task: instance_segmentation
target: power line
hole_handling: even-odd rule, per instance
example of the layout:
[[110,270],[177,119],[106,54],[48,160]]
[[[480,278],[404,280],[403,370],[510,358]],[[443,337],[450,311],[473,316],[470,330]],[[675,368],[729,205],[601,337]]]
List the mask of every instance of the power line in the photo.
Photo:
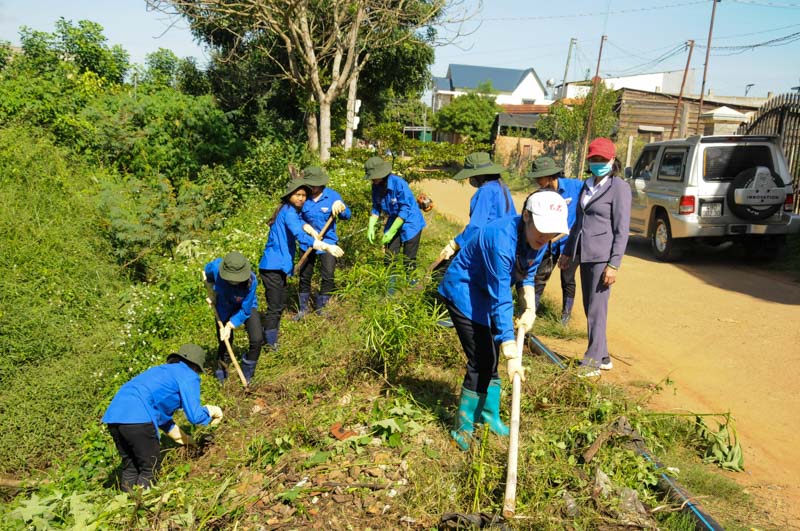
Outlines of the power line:
[[613,71],[617,76],[630,75],[630,73],[639,70],[644,70],[652,68],[683,52],[687,43],[683,42],[664,53],[660,56],[644,63],[627,68],[615,71]]
[[[731,46],[712,46],[710,50],[729,53],[718,53],[714,55],[734,55],[762,47],[772,47],[783,46],[791,43],[800,40],[800,32],[796,32],[791,34],[780,37],[759,43],[745,45]],[[698,45],[701,48],[707,48],[706,46]]]
[[520,21],[545,20],[590,17],[604,17],[611,15],[650,11],[708,3],[708,0],[695,0],[693,1],[666,5],[610,11],[587,13],[574,13],[566,15],[549,15],[525,17],[482,18],[480,22],[509,22]]
[[788,4],[769,1],[743,0],[729,0],[736,3],[749,5],[753,5],[762,7],[779,8],[796,9],[800,9],[800,4],[792,3]]

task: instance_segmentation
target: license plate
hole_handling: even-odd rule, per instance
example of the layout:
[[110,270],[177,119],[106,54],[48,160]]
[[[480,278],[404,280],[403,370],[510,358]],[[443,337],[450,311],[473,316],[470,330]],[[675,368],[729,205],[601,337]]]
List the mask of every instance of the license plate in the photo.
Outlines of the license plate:
[[700,207],[700,215],[703,217],[718,217],[722,216],[722,202],[710,202],[708,203],[702,203]]

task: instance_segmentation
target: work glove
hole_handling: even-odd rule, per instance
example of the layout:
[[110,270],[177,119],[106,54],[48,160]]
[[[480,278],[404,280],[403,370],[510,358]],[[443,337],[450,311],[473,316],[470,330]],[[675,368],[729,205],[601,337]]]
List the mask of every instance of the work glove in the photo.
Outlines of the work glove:
[[515,341],[506,341],[500,345],[501,355],[507,360],[507,372],[510,379],[513,383],[514,375],[518,374],[521,381],[525,381],[524,369],[522,365],[522,356],[518,349]]
[[212,419],[208,426],[216,426],[221,421],[223,417],[223,413],[221,409],[217,406],[213,405],[204,405]]
[[367,236],[369,243],[374,243],[375,239],[376,228],[379,220],[378,216],[371,215],[369,219],[368,225]]
[[185,445],[194,446],[195,443],[191,436],[190,436],[180,429],[176,423],[167,433],[168,436],[179,445]]
[[234,330],[235,327],[229,320],[224,326],[220,328],[220,341],[223,342],[228,341],[230,338],[232,330]]
[[344,252],[340,247],[336,245],[328,244],[320,240],[315,240],[313,244],[313,249],[325,252],[331,255],[336,258],[339,258],[343,256]]
[[388,230],[384,234],[382,238],[382,244],[387,245],[396,235],[401,226],[403,225],[404,221],[402,218],[397,217]]
[[319,233],[309,224],[307,223],[302,226],[304,232],[305,232],[313,238],[315,239],[319,239]]
[[215,304],[217,295],[214,289],[214,282],[209,282],[205,270],[203,270],[202,275],[205,286],[207,293],[207,299],[210,300],[210,304]]
[[521,289],[518,289],[518,300],[522,312],[517,321],[517,328],[523,327],[526,333],[532,330],[536,317],[536,308],[535,287],[528,285],[523,285]]
[[333,216],[337,216],[344,212],[346,208],[345,204],[340,200],[335,200],[337,201],[334,201],[331,207],[331,213]]
[[448,260],[452,258],[460,249],[459,245],[454,239],[449,241],[447,245],[443,248],[438,257],[443,260]]

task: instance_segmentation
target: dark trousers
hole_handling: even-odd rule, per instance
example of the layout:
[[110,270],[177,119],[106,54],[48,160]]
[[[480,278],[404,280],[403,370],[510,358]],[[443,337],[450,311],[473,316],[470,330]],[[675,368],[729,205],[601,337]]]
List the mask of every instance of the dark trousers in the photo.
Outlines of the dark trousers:
[[446,300],[444,301],[467,358],[466,373],[463,382],[463,387],[477,393],[486,393],[491,380],[499,378],[497,370],[498,362],[498,350],[495,344],[493,331],[490,327],[476,323],[468,318],[451,303]]
[[[542,261],[537,270],[534,281],[537,299],[541,296],[552,273],[556,268],[560,253],[557,249],[553,250],[549,244],[544,253]],[[563,299],[570,298],[574,299],[576,291],[576,285],[575,276],[579,265],[577,261],[571,260],[569,268],[560,270],[560,277]]]
[[610,296],[610,288],[603,284],[603,272],[607,264],[605,261],[600,263],[580,263],[583,305],[587,320],[588,336],[588,346],[584,358],[584,363],[596,367],[609,357],[608,352],[606,331],[608,307]]
[[260,269],[260,276],[264,286],[267,305],[267,309],[265,317],[264,326],[264,330],[271,330],[279,328],[281,316],[287,305],[287,275],[279,270],[266,270]]
[[[258,361],[264,341],[263,331],[261,323],[261,319],[258,311],[253,309],[250,316],[244,323],[248,335],[249,349],[246,359],[250,361]],[[218,348],[218,360],[223,366],[227,365],[229,358],[226,347],[220,339],[218,326],[216,326],[217,330]],[[232,346],[235,331],[231,331],[229,342]]]
[[316,263],[319,261],[320,267],[320,286],[319,295],[329,295],[335,289],[334,280],[334,275],[336,264],[336,258],[328,253],[320,253],[312,252],[308,257],[306,262],[300,270],[299,275],[299,293],[311,293],[311,288],[312,278]]
[[399,230],[395,237],[386,245],[385,250],[384,262],[386,266],[390,265],[396,260],[402,245],[403,261],[403,265],[407,273],[413,272],[416,268],[416,260],[418,251],[420,244],[422,230],[412,238],[402,243]]
[[122,460],[122,471],[120,487],[122,491],[129,492],[135,484],[147,489],[154,481],[158,470],[160,446],[155,427],[152,423],[126,424],[113,423],[107,425]]

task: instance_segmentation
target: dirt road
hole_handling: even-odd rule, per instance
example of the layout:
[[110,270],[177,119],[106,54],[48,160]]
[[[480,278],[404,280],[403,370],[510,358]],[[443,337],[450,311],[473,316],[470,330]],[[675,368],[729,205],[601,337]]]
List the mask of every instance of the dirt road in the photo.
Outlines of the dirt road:
[[[632,237],[611,297],[608,328],[609,350],[614,358],[614,369],[602,377],[621,384],[644,381],[657,382],[668,376],[674,383],[652,400],[651,407],[662,411],[732,412],[744,451],[746,472],[729,475],[755,496],[776,526],[800,529],[800,460],[798,456],[800,409],[800,279],[761,268],[740,265],[734,253],[702,250],[677,264],[664,264],[652,258],[646,239]],[[475,189],[454,181],[425,181],[418,186],[432,197],[438,212],[460,223],[467,223],[469,199]],[[560,352],[581,358],[585,342],[572,342]],[[555,273],[544,294],[560,302],[561,296]],[[585,319],[578,303],[572,325],[585,327]],[[525,195],[515,194],[518,211]]]

